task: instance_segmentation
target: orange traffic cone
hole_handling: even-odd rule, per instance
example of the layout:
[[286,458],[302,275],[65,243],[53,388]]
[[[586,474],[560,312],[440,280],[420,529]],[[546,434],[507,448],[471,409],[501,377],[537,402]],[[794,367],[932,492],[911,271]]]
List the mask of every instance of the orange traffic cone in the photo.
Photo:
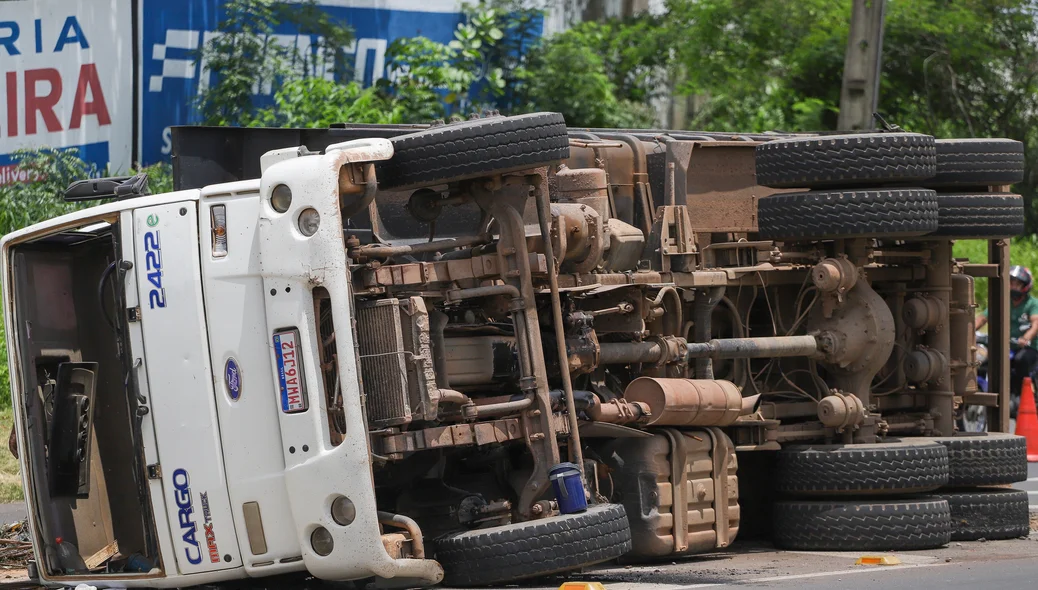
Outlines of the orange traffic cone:
[[1023,380],[1020,403],[1017,415],[1015,434],[1025,436],[1027,443],[1027,454],[1028,462],[1038,462],[1038,416],[1031,378],[1026,376]]

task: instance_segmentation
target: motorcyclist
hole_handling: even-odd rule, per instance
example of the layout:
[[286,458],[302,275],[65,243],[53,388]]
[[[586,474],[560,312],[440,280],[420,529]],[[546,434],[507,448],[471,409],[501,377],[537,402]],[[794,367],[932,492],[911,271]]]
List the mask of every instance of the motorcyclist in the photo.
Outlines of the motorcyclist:
[[[1011,304],[1009,328],[1011,340],[1020,347],[1015,353],[1012,361],[1010,387],[1014,402],[1018,401],[1023,378],[1032,374],[1038,361],[1035,338],[1038,334],[1038,300],[1030,295],[1034,281],[1031,271],[1024,266],[1016,265],[1010,268],[1010,300]],[[977,329],[983,327],[987,322],[988,311],[986,310],[977,319]],[[1015,402],[1012,407],[1017,407]]]

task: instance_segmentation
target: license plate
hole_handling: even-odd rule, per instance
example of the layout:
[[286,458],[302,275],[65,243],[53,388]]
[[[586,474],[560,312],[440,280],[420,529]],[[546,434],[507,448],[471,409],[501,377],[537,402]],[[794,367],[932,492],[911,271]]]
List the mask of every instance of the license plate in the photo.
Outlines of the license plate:
[[280,330],[274,333],[273,341],[279,380],[281,404],[281,410],[285,413],[296,413],[308,411],[308,401],[302,364],[299,331],[295,329],[290,330]]

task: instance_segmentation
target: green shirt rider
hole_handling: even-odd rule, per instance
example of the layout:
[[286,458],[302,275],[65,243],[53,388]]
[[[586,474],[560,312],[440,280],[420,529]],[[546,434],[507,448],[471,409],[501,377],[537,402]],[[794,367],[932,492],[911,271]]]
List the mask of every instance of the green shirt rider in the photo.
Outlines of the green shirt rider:
[[[1009,328],[1011,340],[1020,347],[1014,354],[1012,362],[1010,384],[1012,399],[1011,409],[1015,418],[1023,377],[1032,375],[1038,360],[1038,351],[1035,347],[1035,339],[1038,334],[1038,300],[1030,295],[1033,284],[1033,276],[1027,267],[1016,265],[1010,269],[1010,323]],[[978,329],[986,324],[988,311],[976,319]]]

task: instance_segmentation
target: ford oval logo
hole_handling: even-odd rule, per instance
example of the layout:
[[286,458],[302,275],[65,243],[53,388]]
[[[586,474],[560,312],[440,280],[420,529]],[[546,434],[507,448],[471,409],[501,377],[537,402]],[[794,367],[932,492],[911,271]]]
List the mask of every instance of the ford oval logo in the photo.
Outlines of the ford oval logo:
[[234,357],[227,359],[225,366],[225,381],[229,395],[233,401],[238,400],[241,394],[242,386],[242,376],[240,368]]

